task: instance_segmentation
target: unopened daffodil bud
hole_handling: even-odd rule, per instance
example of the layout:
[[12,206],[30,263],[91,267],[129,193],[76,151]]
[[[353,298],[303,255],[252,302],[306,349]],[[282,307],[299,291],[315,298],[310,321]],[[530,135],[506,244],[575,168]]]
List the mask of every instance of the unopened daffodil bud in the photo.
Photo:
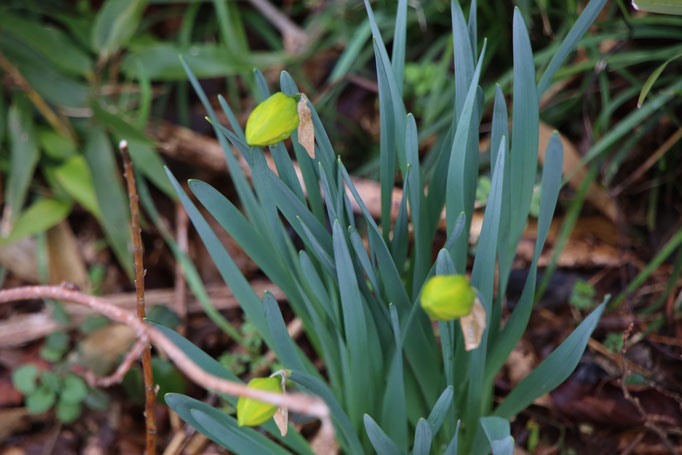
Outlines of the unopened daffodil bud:
[[299,119],[296,98],[288,96],[281,92],[277,92],[262,102],[253,110],[248,119],[245,132],[247,143],[253,146],[265,146],[275,144],[287,138],[299,126]]
[[[242,396],[239,399],[237,405],[237,420],[239,426],[256,426],[266,422],[276,413],[278,407],[274,405]],[[270,377],[266,378],[253,378],[246,386],[253,389],[263,390],[274,393],[282,393],[281,380],[277,377]]]
[[440,275],[430,278],[424,286],[421,296],[421,306],[429,316],[433,319],[444,321],[448,321],[465,316],[471,313],[476,295],[475,291],[464,275]]

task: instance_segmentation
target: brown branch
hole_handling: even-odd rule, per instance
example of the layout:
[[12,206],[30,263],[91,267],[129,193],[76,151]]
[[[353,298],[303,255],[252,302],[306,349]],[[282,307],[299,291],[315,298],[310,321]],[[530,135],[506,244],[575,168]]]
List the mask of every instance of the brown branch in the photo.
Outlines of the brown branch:
[[285,407],[295,412],[319,418],[324,422],[330,419],[328,407],[321,398],[299,393],[290,393],[280,394],[249,388],[243,384],[223,379],[208,373],[195,364],[189,357],[160,331],[138,319],[134,314],[119,308],[104,299],[64,288],[60,286],[27,286],[6,290],[0,290],[0,304],[14,301],[38,299],[53,299],[85,305],[106,316],[113,320],[127,325],[135,330],[139,339],[147,340],[165,352],[181,371],[197,384],[209,390],[234,396],[244,396],[255,400],[267,402],[278,406]]
[[669,150],[682,138],[682,128],[680,128],[668,138],[649,158],[630,175],[621,182],[611,193],[614,198],[630,185],[638,180]]
[[110,375],[102,377],[96,377],[94,373],[90,369],[82,373],[91,387],[108,387],[121,383],[125,375],[130,369],[134,363],[148,346],[148,342],[145,340],[139,340],[126,355],[115,372]]
[[[137,314],[141,322],[146,316],[144,297],[144,278],[145,272],[143,264],[143,247],[141,237],[141,230],[139,222],[139,202],[132,162],[129,154],[127,141],[123,140],[119,146],[123,157],[124,169],[129,198],[132,224],[132,235],[136,276],[135,283],[137,294]],[[155,455],[157,442],[156,433],[155,402],[156,398],[151,360],[151,345],[147,343],[142,352],[142,361],[145,391],[145,412],[146,440],[145,455]]]

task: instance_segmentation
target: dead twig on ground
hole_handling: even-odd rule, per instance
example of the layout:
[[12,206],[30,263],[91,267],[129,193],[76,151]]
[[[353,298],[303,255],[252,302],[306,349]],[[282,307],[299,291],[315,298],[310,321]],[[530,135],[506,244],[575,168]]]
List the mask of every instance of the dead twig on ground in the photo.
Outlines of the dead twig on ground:
[[126,355],[115,372],[110,375],[98,378],[91,370],[82,371],[81,373],[85,378],[90,386],[95,387],[109,387],[121,383],[125,375],[130,369],[136,360],[140,357],[144,350],[149,344],[145,341],[139,340]]
[[[141,237],[141,229],[139,223],[139,201],[133,168],[133,164],[129,155],[127,142],[123,139],[119,146],[123,158],[125,178],[126,178],[130,206],[132,226],[132,236],[134,255],[134,263],[136,275],[135,284],[137,295],[137,314],[141,322],[145,319],[146,315],[144,296],[144,277],[146,273],[143,264],[143,247]],[[141,353],[145,391],[145,408],[146,440],[145,455],[155,455],[157,442],[156,432],[155,403],[156,398],[151,360],[151,345],[147,342]]]
[[[24,344],[44,337],[56,330],[66,330],[78,326],[85,318],[97,313],[89,307],[69,305],[65,308],[71,319],[70,325],[63,325],[53,319],[48,309],[35,313],[21,314],[15,314],[8,318],[0,321],[0,349],[20,346]],[[239,308],[239,304],[229,288],[224,285],[213,285],[205,287],[209,297],[217,310],[230,310]],[[166,289],[145,290],[145,301],[147,306],[165,305],[173,299],[175,289],[170,288]],[[125,310],[133,311],[136,305],[136,292],[107,295],[102,297],[112,304]],[[255,292],[261,297],[265,291],[271,292],[277,301],[285,299],[283,292],[267,279],[254,279],[250,283]],[[188,296],[188,314],[203,313],[204,309],[193,296]]]
[[28,286],[0,291],[0,304],[14,301],[38,299],[53,299],[85,305],[108,317],[113,320],[128,325],[136,331],[139,339],[151,342],[158,348],[164,351],[168,356],[187,377],[205,389],[234,396],[242,396],[256,400],[267,402],[280,407],[285,407],[292,411],[319,418],[324,428],[333,432],[328,406],[320,398],[301,393],[275,393],[249,388],[244,384],[223,379],[208,373],[195,364],[186,354],[165,336],[162,332],[138,319],[134,314],[119,308],[104,299],[64,288],[60,286]]
[[[669,450],[671,454],[676,455],[679,453],[667,436],[666,431],[659,426],[655,421],[656,419],[647,412],[642,405],[638,397],[634,397],[627,388],[626,379],[632,372],[630,369],[625,367],[625,362],[623,362],[623,370],[621,380],[621,388],[624,396],[636,409],[643,421],[643,426],[656,434],[660,439],[663,445]],[[624,358],[627,351],[629,339],[635,326],[634,322],[629,325],[623,335],[623,345],[621,352]]]

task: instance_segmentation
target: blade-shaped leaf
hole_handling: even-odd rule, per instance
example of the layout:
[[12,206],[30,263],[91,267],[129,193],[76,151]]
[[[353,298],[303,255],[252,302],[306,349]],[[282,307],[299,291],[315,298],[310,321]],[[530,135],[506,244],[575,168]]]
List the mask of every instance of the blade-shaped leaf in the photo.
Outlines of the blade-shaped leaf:
[[493,455],[512,455],[514,448],[514,439],[511,435],[509,422],[507,419],[491,416],[493,417],[483,417],[480,419],[480,423],[488,439]]
[[270,292],[266,292],[263,299],[266,320],[273,338],[274,344],[278,358],[284,365],[288,369],[294,369],[302,371],[307,371],[297,351],[296,346],[289,334],[277,302],[274,297]]
[[348,403],[349,413],[352,419],[354,414],[359,415],[363,409],[368,409],[371,402],[366,384],[370,376],[370,365],[367,348],[368,338],[368,329],[362,304],[362,300],[358,286],[350,254],[344,233],[337,219],[333,225],[333,248],[342,307],[342,315],[346,342],[349,348],[351,374],[352,402]]
[[537,87],[538,98],[543,94],[550,84],[552,79],[569,54],[597,17],[608,0],[591,0],[585,8],[578,19],[574,24],[559,48],[553,56],[544,73]]
[[272,339],[265,318],[261,301],[223,246],[204,218],[186,194],[171,172],[166,169],[169,178],[190,218],[216,265],[223,279],[232,291],[249,319],[269,346],[272,346]]
[[185,421],[214,441],[239,454],[270,453],[283,455],[290,453],[253,429],[239,427],[233,417],[224,414],[207,404],[181,394],[170,393],[165,396],[166,403]]
[[350,453],[364,453],[363,448],[353,427],[348,416],[324,382],[306,373],[298,371],[292,371],[290,379],[304,388],[323,399],[329,408],[333,422],[337,431],[337,436],[342,446]]
[[514,189],[511,193],[511,210],[510,241],[512,246],[518,243],[528,215],[537,171],[538,150],[539,112],[534,63],[528,33],[520,10],[515,7],[513,22],[513,72],[514,76],[513,87],[514,100],[513,107],[513,119],[511,143],[510,176],[510,186]]
[[123,45],[125,45],[135,32],[147,3],[147,0],[107,0],[97,14],[92,31],[91,44],[94,50],[100,54],[101,58],[107,58]]
[[406,23],[407,21],[407,10],[408,4],[407,0],[399,0],[397,10],[395,24],[391,61],[392,68],[397,87],[402,94],[403,83],[405,60]]
[[129,248],[130,234],[130,221],[127,197],[122,184],[110,139],[100,127],[95,126],[89,129],[85,144],[84,155],[92,176],[97,200],[102,216],[102,225],[109,243],[119,262],[130,278],[134,276],[132,254]]
[[527,325],[533,305],[537,273],[537,263],[545,241],[554,212],[561,184],[561,177],[563,158],[563,151],[560,138],[556,134],[551,137],[547,147],[541,186],[541,196],[540,211],[538,221],[538,231],[533,259],[530,268],[530,272],[523,290],[520,300],[501,333],[496,337],[491,347],[486,368],[486,382],[491,384],[495,375],[503,365],[509,354],[516,345]]
[[5,186],[5,204],[0,235],[7,236],[12,230],[12,226],[18,218],[25,200],[34,171],[39,159],[39,152],[36,142],[36,137],[33,124],[31,107],[26,98],[22,96],[14,99],[8,113],[8,129],[10,144],[10,166]]
[[378,455],[385,455],[404,454],[405,452],[392,440],[384,432],[373,419],[369,415],[365,414],[364,417],[364,426],[371,443]]
[[606,300],[586,318],[564,342],[524,379],[520,382],[495,410],[493,415],[509,419],[528,406],[537,398],[551,391],[562,383],[573,371],[581,358],[588,341],[606,305]]
[[47,198],[40,198],[34,202],[25,210],[20,215],[15,223],[9,236],[5,237],[0,237],[0,246],[15,242],[25,237],[36,235],[47,230],[67,217],[71,210],[71,202],[62,200]]
[[405,392],[403,376],[403,356],[398,315],[394,305],[390,305],[389,309],[393,331],[395,345],[395,349],[386,381],[386,386],[383,401],[382,416],[381,420],[386,431],[390,438],[397,443],[398,446],[404,449],[408,448],[407,433],[407,422]]
[[423,418],[418,421],[415,432],[415,440],[412,455],[428,455],[430,451],[432,440],[432,434],[430,426],[426,419]]
[[433,435],[437,434],[453,402],[454,391],[452,386],[448,386],[443,392],[432,409],[427,419]]

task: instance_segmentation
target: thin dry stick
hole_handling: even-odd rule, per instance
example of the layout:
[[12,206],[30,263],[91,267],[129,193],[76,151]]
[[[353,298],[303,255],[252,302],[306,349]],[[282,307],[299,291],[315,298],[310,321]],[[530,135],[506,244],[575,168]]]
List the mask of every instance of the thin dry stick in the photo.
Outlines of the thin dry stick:
[[643,176],[665,153],[672,148],[675,143],[682,139],[682,128],[679,128],[676,132],[671,135],[642,165],[637,168],[637,170],[630,175],[619,184],[612,192],[612,197],[619,195],[623,190]]
[[[119,145],[123,158],[125,177],[127,182],[132,224],[132,235],[136,276],[135,283],[137,294],[137,314],[141,322],[146,316],[144,297],[144,278],[145,272],[143,264],[143,247],[141,239],[141,231],[139,223],[139,197],[137,192],[132,162],[129,155],[127,141],[123,140]],[[145,391],[145,408],[146,440],[145,455],[155,455],[157,442],[156,434],[155,403],[156,396],[154,386],[151,359],[151,345],[147,344],[142,353],[142,361]]]
[[241,396],[287,408],[295,412],[319,418],[323,425],[331,424],[328,406],[320,398],[300,393],[289,393],[281,394],[250,388],[243,384],[227,380],[208,373],[195,364],[189,357],[160,331],[138,319],[134,314],[117,307],[104,299],[86,294],[59,286],[27,286],[6,290],[0,290],[0,304],[14,301],[38,299],[53,299],[85,305],[113,320],[127,325],[135,330],[139,339],[148,341],[165,352],[181,371],[197,384],[209,390],[234,396]]
[[[673,455],[677,455],[678,452],[669,439],[665,430],[659,427],[642,405],[638,397],[634,397],[627,388],[626,379],[633,372],[625,366],[625,362],[623,362],[623,368],[621,380],[621,388],[624,396],[636,409],[643,420],[644,427],[655,433],[659,438],[663,444]],[[622,355],[624,358],[628,348],[628,343],[634,327],[634,322],[631,322],[623,335],[623,346],[621,350]]]
[[121,383],[125,375],[130,369],[136,360],[139,359],[144,349],[148,346],[148,342],[145,340],[138,340],[131,350],[126,355],[115,372],[108,376],[100,377],[96,377],[94,372],[92,370],[88,370],[82,373],[85,378],[92,387],[109,387],[113,385]]

